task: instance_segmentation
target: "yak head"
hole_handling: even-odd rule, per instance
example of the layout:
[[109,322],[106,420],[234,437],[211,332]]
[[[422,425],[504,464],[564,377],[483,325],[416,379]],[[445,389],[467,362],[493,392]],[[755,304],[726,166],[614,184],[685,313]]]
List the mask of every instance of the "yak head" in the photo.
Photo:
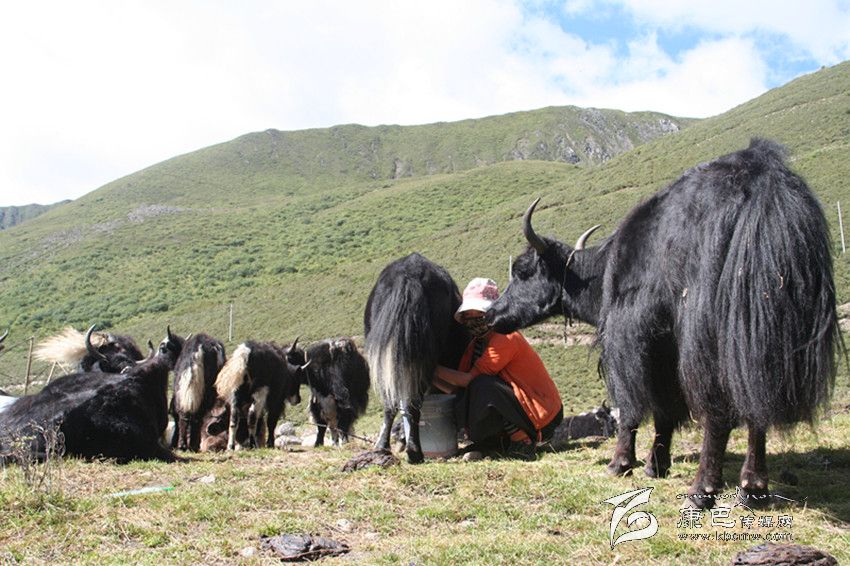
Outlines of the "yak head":
[[96,325],[92,325],[87,331],[84,340],[87,353],[80,362],[80,366],[83,371],[99,371],[107,373],[120,373],[134,366],[143,359],[143,355],[132,338],[128,336],[98,333],[94,343],[92,338]]
[[297,346],[300,336],[294,340],[291,346],[285,349],[285,359],[287,368],[291,377],[288,387],[284,393],[287,401],[291,405],[296,405],[300,403],[300,386],[303,384],[309,384],[309,376],[306,370],[310,364],[305,351]]
[[498,333],[507,333],[530,326],[551,316],[563,315],[594,323],[598,308],[593,306],[601,295],[601,272],[595,267],[598,263],[589,254],[590,250],[584,250],[588,236],[600,226],[594,226],[581,235],[572,248],[556,240],[538,236],[533,229],[531,221],[534,210],[540,198],[533,202],[524,215],[523,232],[529,244],[528,249],[516,259],[512,267],[511,281],[500,297],[495,301],[486,314],[487,321]]
[[162,358],[166,360],[169,368],[173,369],[185,343],[185,339],[180,336],[171,333],[170,326],[167,326],[167,336],[160,343],[154,358]]

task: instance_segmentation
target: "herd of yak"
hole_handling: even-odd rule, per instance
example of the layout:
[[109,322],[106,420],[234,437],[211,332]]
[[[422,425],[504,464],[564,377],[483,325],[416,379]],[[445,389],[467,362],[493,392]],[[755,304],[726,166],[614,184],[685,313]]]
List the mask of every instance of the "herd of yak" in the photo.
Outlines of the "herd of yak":
[[[671,465],[670,442],[675,429],[694,418],[705,431],[698,471],[688,495],[695,505],[710,508],[723,484],[722,465],[731,429],[741,425],[748,428],[748,450],[740,474],[740,495],[751,505],[769,497],[765,434],[772,428],[786,429],[801,421],[812,422],[830,398],[842,341],[838,326],[829,231],[820,204],[802,179],[785,166],[783,148],[768,140],[754,139],[749,147],[696,167],[634,208],[610,236],[591,248],[585,245],[592,228],[573,246],[536,234],[531,223],[537,200],[525,211],[523,231],[529,246],[513,265],[511,282],[485,316],[497,332],[508,333],[559,315],[596,325],[601,367],[612,403],[620,409],[617,442],[607,471],[620,475],[636,467],[635,440],[641,421],[652,415],[655,429],[644,470],[649,477],[665,478]],[[366,405],[370,380],[384,403],[384,422],[375,448],[388,451],[392,424],[400,411],[404,425],[408,462],[423,461],[419,438],[420,408],[437,364],[455,367],[470,337],[452,317],[460,302],[459,289],[446,270],[415,252],[384,267],[368,298],[364,314],[365,360],[350,339],[325,340],[306,349],[252,341],[240,344],[226,361],[222,343],[202,333],[184,339],[171,333],[145,358],[133,344],[90,330],[83,339],[85,353],[76,372],[53,381],[37,394],[15,400],[0,410],[0,449],[8,452],[9,438],[32,437],[32,451],[43,452],[34,427],[61,426],[67,452],[89,456],[174,459],[172,452],[160,442],[170,413],[175,421],[172,448],[198,450],[202,445],[253,446],[273,443],[274,427],[286,401],[298,403],[300,385],[309,385],[319,445],[327,427],[339,442]],[[167,406],[168,371],[174,371],[172,400]]]

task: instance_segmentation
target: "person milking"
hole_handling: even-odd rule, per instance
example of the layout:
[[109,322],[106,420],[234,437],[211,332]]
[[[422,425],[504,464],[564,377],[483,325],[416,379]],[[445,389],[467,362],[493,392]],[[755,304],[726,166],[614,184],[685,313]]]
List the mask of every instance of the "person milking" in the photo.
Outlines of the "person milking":
[[472,336],[457,370],[438,365],[433,384],[444,392],[458,394],[455,409],[458,427],[465,430],[472,443],[465,451],[464,460],[477,460],[490,453],[526,460],[535,460],[537,445],[550,439],[555,429],[563,419],[563,408],[559,392],[539,356],[519,331],[508,334],[497,333],[486,324],[484,317],[485,312],[499,296],[497,285],[493,280],[485,278],[473,278],[464,290],[461,305],[455,314],[456,320],[465,326]]

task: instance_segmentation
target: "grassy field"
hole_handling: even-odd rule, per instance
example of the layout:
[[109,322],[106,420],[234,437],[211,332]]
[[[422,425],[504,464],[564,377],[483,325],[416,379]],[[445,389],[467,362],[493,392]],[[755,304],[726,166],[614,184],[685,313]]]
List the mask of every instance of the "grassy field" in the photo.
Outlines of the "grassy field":
[[[717,533],[783,536],[830,552],[842,563],[850,559],[850,392],[844,368],[830,413],[815,431],[803,426],[787,438],[771,434],[768,445],[773,490],[792,502],[751,512],[733,507],[727,520],[735,520],[736,528],[713,526],[707,513],[698,528],[682,526],[682,499],[696,471],[701,434],[691,427],[675,437],[671,477],[652,481],[639,472],[632,477],[610,478],[604,470],[614,441],[578,441],[562,452],[541,454],[536,462],[490,460],[468,463],[455,459],[345,473],[340,467],[368,445],[358,439],[343,448],[295,448],[287,451],[266,449],[227,454],[183,454],[189,461],[173,464],[64,461],[50,472],[51,488],[30,486],[16,467],[0,470],[0,562],[32,564],[278,564],[272,552],[261,550],[260,537],[288,533],[318,534],[349,544],[351,553],[322,561],[328,564],[728,564],[736,553],[757,543],[715,539]],[[597,404],[604,388],[595,373],[596,356],[586,348],[538,343],[541,355],[553,371],[569,414]],[[613,507],[603,501],[628,491],[653,487],[648,503],[635,509],[655,515],[660,529],[652,538],[609,545]],[[746,446],[744,430],[734,431],[724,471],[728,493],[733,493]],[[375,437],[380,422],[376,402],[357,424],[357,436]],[[109,494],[147,487],[167,487],[171,490],[116,498]],[[644,427],[638,435],[639,456],[649,448],[649,429]],[[291,421],[304,422],[304,406],[288,409]],[[615,532],[617,537],[644,524],[627,525],[624,519]],[[741,526],[741,515],[755,518],[751,530]],[[777,526],[780,516],[789,521],[791,526]],[[773,527],[758,526],[770,516]],[[299,429],[311,433],[312,426],[304,423]]]

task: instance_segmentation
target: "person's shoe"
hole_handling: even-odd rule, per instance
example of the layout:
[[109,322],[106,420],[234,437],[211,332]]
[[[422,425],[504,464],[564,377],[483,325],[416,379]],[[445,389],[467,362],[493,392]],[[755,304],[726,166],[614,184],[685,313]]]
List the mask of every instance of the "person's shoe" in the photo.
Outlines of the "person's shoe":
[[535,444],[531,442],[515,441],[511,441],[507,448],[505,455],[508,458],[526,461],[532,461],[536,460],[536,448]]

